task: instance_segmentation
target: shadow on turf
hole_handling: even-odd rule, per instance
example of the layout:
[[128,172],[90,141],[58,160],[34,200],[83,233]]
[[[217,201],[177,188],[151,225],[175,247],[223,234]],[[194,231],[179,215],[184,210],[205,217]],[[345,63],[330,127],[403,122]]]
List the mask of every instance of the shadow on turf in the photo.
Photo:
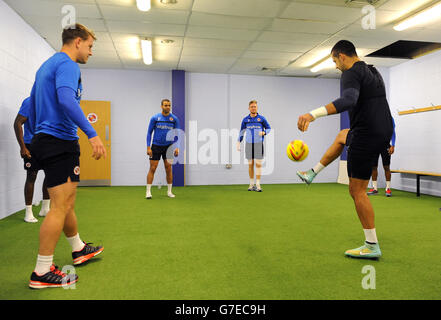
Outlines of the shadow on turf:
[[362,261],[365,260],[378,261],[381,259],[378,257],[370,258],[366,257],[364,258],[360,258],[344,255],[346,258],[358,260]]

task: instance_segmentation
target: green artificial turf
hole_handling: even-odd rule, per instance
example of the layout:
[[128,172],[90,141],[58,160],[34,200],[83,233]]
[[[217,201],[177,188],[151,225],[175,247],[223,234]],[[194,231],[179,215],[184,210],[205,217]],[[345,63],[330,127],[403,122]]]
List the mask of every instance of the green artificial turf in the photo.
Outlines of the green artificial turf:
[[[38,248],[38,236],[42,218],[38,217],[39,208],[34,208],[34,215],[40,219],[36,225],[23,222],[24,210],[0,221],[0,251],[3,257],[0,266],[1,299],[242,299],[440,299],[441,267],[440,243],[441,225],[440,198],[393,190],[393,197],[386,198],[382,189],[379,194],[371,197],[376,214],[376,228],[383,256],[379,261],[346,258],[343,251],[363,245],[364,235],[346,186],[335,184],[263,185],[263,193],[248,192],[245,185],[174,187],[175,199],[166,197],[166,188],[152,190],[153,200],[145,200],[145,187],[91,187],[78,189],[76,208],[80,235],[84,241],[104,245],[104,252],[86,264],[75,268],[79,280],[74,289],[65,290],[61,288],[34,290],[28,288],[29,277],[35,265]],[[62,234],[55,253],[55,263],[61,266],[73,264],[69,244]],[[367,265],[375,267],[376,289],[362,289],[362,268]]]

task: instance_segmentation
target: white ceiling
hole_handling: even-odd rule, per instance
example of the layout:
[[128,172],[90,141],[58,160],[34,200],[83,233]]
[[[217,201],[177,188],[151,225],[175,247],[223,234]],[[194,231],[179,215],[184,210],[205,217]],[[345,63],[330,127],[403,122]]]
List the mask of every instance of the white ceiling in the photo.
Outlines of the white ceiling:
[[[318,56],[326,56],[337,40],[346,39],[354,42],[361,57],[399,40],[440,41],[441,19],[426,25],[400,32],[393,30],[393,24],[406,16],[435,1],[431,0],[379,0],[376,4],[376,30],[366,30],[362,28],[362,7],[368,4],[366,0],[358,0],[346,5],[347,0],[179,0],[175,4],[163,4],[158,0],[152,0],[152,9],[147,12],[138,11],[134,0],[3,0],[10,6],[58,51],[61,45],[61,35],[62,7],[67,4],[74,5],[77,15],[77,22],[83,23],[96,32],[98,39],[94,47],[94,54],[85,67],[98,68],[155,70],[159,71],[178,69],[193,72],[328,77],[338,77],[338,72],[332,68],[323,70],[317,74],[311,73],[309,69]],[[143,65],[139,37],[153,38],[153,65]],[[400,59],[362,58],[378,66],[392,66],[405,61]],[[171,44],[161,43],[165,39],[174,40]]]

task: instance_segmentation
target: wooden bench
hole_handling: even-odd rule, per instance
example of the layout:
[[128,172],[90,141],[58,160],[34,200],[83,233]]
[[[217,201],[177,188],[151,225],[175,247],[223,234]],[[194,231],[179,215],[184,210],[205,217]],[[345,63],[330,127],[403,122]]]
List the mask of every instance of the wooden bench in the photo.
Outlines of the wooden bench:
[[419,198],[420,194],[420,177],[425,176],[436,176],[441,177],[441,173],[426,172],[418,171],[400,170],[391,170],[391,173],[396,173],[411,174],[415,174],[417,178],[417,195]]

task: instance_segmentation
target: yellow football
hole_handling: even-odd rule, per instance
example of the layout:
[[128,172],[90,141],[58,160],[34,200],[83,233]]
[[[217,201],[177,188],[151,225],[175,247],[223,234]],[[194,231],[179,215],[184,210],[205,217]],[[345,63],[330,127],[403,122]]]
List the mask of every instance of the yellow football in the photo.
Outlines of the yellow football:
[[287,147],[287,155],[290,160],[295,161],[303,161],[308,156],[309,150],[307,144],[300,140],[294,140],[289,143]]

